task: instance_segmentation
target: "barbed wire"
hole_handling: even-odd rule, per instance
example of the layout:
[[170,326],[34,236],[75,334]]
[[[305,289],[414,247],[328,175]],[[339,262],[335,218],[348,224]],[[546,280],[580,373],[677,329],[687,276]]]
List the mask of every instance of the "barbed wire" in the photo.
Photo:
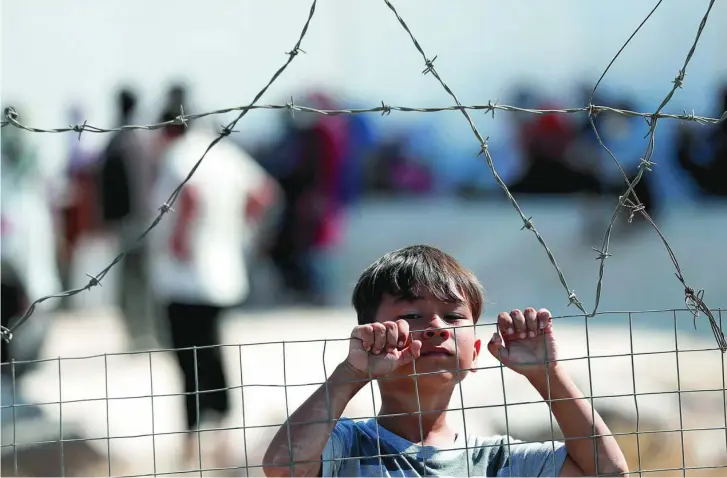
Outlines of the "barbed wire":
[[[647,146],[645,152],[640,160],[636,176],[632,182],[615,156],[604,143],[593,120],[593,114],[589,113],[589,121],[597,140],[614,162],[623,176],[628,188],[620,197],[604,236],[601,250],[597,250],[600,262],[596,299],[594,313],[597,308],[600,296],[605,259],[610,256],[608,252],[611,232],[622,206],[630,209],[629,223],[636,212],[640,213],[656,231],[664,245],[676,269],[675,275],[684,288],[685,303],[694,315],[694,327],[700,312],[706,315],[718,344],[723,353],[727,351],[727,342],[722,331],[710,310],[703,301],[704,290],[696,291],[686,283],[676,256],[667,240],[645,209],[643,204],[636,194],[635,187],[641,180],[645,171],[650,171],[655,163],[651,161],[655,147],[655,132],[659,114],[672,98],[677,89],[682,87],[687,67],[690,62],[714,5],[714,0],[710,0],[708,7],[700,23],[693,42],[681,68],[673,81],[673,85],[653,115],[646,119],[649,129]],[[661,4],[663,0],[659,1],[636,30],[627,40],[609,64],[592,91],[589,103],[592,101],[598,87],[608,71],[618,57],[646,22]],[[723,121],[727,116],[727,110],[719,120]],[[628,199],[629,194],[633,196],[635,202]]]
[[482,111],[493,114],[497,111],[543,115],[553,115],[591,113],[595,114],[614,114],[629,117],[640,117],[646,119],[674,119],[703,125],[720,123],[727,120],[727,114],[717,118],[697,115],[693,112],[689,113],[685,110],[680,113],[646,113],[600,105],[557,109],[534,109],[490,102],[479,105],[451,105],[439,107],[414,107],[390,105],[382,101],[380,106],[364,108],[322,109],[296,104],[292,101],[284,104],[273,104],[232,107],[194,114],[183,114],[183,107],[178,116],[172,120],[156,123],[140,125],[125,125],[109,128],[94,126],[87,122],[62,128],[45,129],[31,126],[21,122],[19,113],[12,107],[5,108],[4,115],[6,119],[2,123],[2,127],[11,126],[33,133],[62,133],[73,132],[81,134],[85,132],[92,133],[107,133],[136,130],[155,130],[174,125],[187,125],[192,121],[211,116],[250,110],[288,110],[292,112],[311,113],[327,116],[350,115],[378,113],[389,116],[392,112],[413,113],[433,113],[462,110]]
[[[394,112],[431,113],[449,111],[461,111],[480,145],[479,155],[483,156],[495,180],[523,221],[523,229],[530,230],[544,249],[567,293],[568,305],[574,305],[589,318],[597,314],[605,271],[605,259],[613,255],[609,251],[611,232],[622,209],[630,210],[629,223],[637,212],[642,215],[656,231],[668,252],[676,270],[676,277],[684,287],[685,303],[694,316],[694,325],[701,312],[707,316],[720,349],[727,352],[727,342],[711,311],[703,301],[704,290],[695,290],[687,284],[675,255],[667,240],[646,211],[633,189],[655,163],[651,159],[654,153],[656,124],[663,118],[697,123],[701,125],[716,124],[727,121],[727,111],[719,118],[695,115],[684,110],[679,114],[662,112],[678,89],[682,87],[688,65],[695,51],[715,1],[710,1],[682,67],[673,81],[673,86],[654,113],[640,112],[592,104],[596,91],[612,65],[641,28],[659,7],[663,0],[659,1],[612,59],[594,87],[587,106],[561,109],[536,109],[500,104],[490,101],[485,105],[462,105],[456,95],[442,79],[434,65],[437,56],[430,59],[406,23],[389,0],[384,0],[412,41],[426,64],[422,73],[434,76],[456,104],[440,107],[412,107],[388,105],[382,101],[380,106],[365,108],[335,109],[321,109],[293,104],[293,99],[287,104],[257,105],[260,98],[301,51],[300,46],[315,12],[316,1],[314,0],[298,41],[288,55],[287,61],[277,70],[268,83],[255,97],[250,104],[194,114],[185,114],[182,104],[178,116],[172,120],[146,125],[124,125],[112,128],[103,128],[85,123],[61,128],[38,128],[23,124],[18,113],[12,106],[5,109],[2,127],[10,126],[33,133],[78,133],[79,141],[82,133],[107,133],[132,130],[154,130],[173,125],[188,126],[189,122],[210,116],[238,112],[238,116],[221,130],[182,182],[159,209],[159,213],[152,223],[127,250],[122,252],[105,268],[94,276],[88,275],[90,281],[83,287],[39,298],[30,305],[27,311],[10,326],[1,330],[2,337],[7,343],[12,339],[12,335],[33,313],[37,305],[49,299],[72,296],[98,285],[107,273],[143,240],[172,208],[182,188],[191,178],[212,147],[234,131],[234,126],[251,110],[285,110],[331,116],[337,115],[379,113],[386,116]],[[569,285],[550,248],[535,227],[532,218],[526,215],[496,170],[487,143],[489,137],[483,137],[475,125],[468,111],[482,111],[493,115],[497,111],[542,115],[557,114],[587,114],[598,143],[617,165],[629,189],[619,198],[600,249],[593,249],[598,253],[599,273],[596,289],[596,297],[592,312],[588,312]],[[629,117],[641,117],[648,123],[649,129],[646,151],[641,159],[636,177],[631,182],[618,160],[604,143],[595,125],[594,118],[600,114],[614,114]]]

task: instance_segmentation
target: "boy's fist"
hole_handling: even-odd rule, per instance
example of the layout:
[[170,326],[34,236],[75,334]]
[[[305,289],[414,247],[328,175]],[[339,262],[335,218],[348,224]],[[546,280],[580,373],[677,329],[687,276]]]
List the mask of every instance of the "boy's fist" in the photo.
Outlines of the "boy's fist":
[[529,307],[522,311],[515,309],[509,313],[505,312],[498,313],[498,329],[499,333],[495,333],[488,345],[488,350],[507,367],[525,376],[544,371],[546,362],[549,368],[555,367],[557,356],[555,342],[552,332],[552,318],[550,312],[546,309],[536,310]]
[[418,358],[421,350],[421,340],[410,340],[409,333],[409,324],[404,320],[380,322],[356,326],[352,332],[348,356],[346,360],[349,365],[362,374],[375,378],[386,375]]

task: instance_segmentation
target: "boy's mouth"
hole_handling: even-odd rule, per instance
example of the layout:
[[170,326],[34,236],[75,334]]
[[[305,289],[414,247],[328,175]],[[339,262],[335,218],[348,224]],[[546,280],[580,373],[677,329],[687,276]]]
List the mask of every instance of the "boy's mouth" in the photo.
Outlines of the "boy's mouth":
[[453,356],[454,354],[447,349],[443,347],[435,347],[421,352],[421,356]]

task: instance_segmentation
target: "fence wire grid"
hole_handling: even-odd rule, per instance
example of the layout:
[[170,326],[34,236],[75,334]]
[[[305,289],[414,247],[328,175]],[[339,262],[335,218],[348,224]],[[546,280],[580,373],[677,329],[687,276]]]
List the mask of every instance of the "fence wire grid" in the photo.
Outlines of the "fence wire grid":
[[[263,476],[264,468],[273,464],[264,462],[263,453],[276,429],[331,421],[327,420],[287,422],[291,414],[310,394],[311,387],[332,386],[330,371],[343,359],[351,338],[259,341],[188,348],[195,356],[205,349],[218,349],[233,366],[231,374],[240,378],[225,388],[201,390],[197,380],[194,393],[175,392],[176,384],[168,381],[176,348],[11,362],[2,366],[10,368],[14,398],[16,367],[31,365],[44,368],[47,382],[57,373],[58,391],[42,402],[2,405],[4,433],[12,434],[1,443],[4,476],[24,476],[32,464],[23,452],[47,446],[57,447],[49,458],[60,476],[74,476],[83,467],[93,475],[133,477],[220,473],[236,476]],[[568,342],[579,344],[558,357],[558,363],[572,371],[592,409],[602,415],[629,458],[630,474],[642,476],[723,476],[727,466],[727,399],[725,366],[722,351],[705,340],[690,338],[678,324],[691,320],[691,310],[685,309],[603,312],[555,317],[555,329],[573,334]],[[469,388],[460,384],[445,412],[452,416],[460,415],[467,434],[489,430],[482,416],[497,417],[495,429],[508,437],[525,436],[521,441],[506,443],[510,448],[525,444],[599,438],[597,434],[563,438],[550,410],[553,403],[574,399],[542,398],[524,394],[515,374],[496,360],[481,359],[473,368],[417,372],[414,360],[412,379],[434,374],[478,372],[480,383]],[[201,395],[228,392],[238,404],[239,415],[226,423],[204,426],[198,421],[193,462],[184,464],[166,459],[189,433],[163,413],[174,402],[193,394],[199,416]],[[16,426],[27,408],[57,408],[57,430],[47,430],[42,440]],[[346,418],[356,420],[406,415],[377,415],[376,380],[366,379],[356,401],[347,408]],[[215,435],[236,443],[235,462],[224,466],[207,466],[215,451],[202,443],[215,443]],[[661,336],[660,341],[648,340],[651,334],[638,320],[653,313],[673,323],[673,337]],[[95,424],[80,437],[69,425],[73,415],[94,415],[86,420]],[[449,327],[456,337],[457,331],[474,326],[477,335],[486,336],[498,323],[484,321],[475,325]],[[124,368],[133,368],[134,388],[116,379],[114,370],[123,363]],[[69,386],[63,375],[84,370],[82,390]],[[117,410],[126,411],[125,420],[150,421],[132,428],[121,426]],[[79,464],[78,445],[85,445],[96,451]],[[142,440],[143,452],[130,453],[127,441]],[[617,335],[604,334],[603,327],[616,322]],[[291,477],[294,467],[307,463],[290,456]],[[722,326],[723,309],[712,310]],[[394,455],[382,453],[378,436],[379,460]],[[466,441],[463,448],[454,446],[446,450],[472,449]],[[654,366],[670,373],[655,374]],[[622,346],[611,347],[616,338]],[[705,407],[714,411],[704,417]],[[248,378],[256,374],[258,384]],[[354,455],[338,461],[358,459]],[[695,367],[702,368],[695,378]]]
[[[675,276],[683,288],[686,310],[660,311],[673,314],[675,330],[674,349],[657,353],[673,353],[677,361],[677,376],[679,368],[679,356],[691,352],[720,350],[720,361],[727,347],[721,324],[722,309],[709,309],[704,300],[705,291],[692,288],[683,274],[676,256],[668,241],[646,211],[634,188],[644,175],[654,167],[655,137],[657,126],[661,120],[679,120],[704,125],[717,124],[727,120],[727,111],[717,119],[683,111],[679,114],[663,112],[677,90],[683,87],[689,64],[696,49],[715,2],[710,0],[685,58],[664,98],[654,112],[639,112],[593,104],[593,99],[601,83],[621,53],[662,4],[663,0],[659,0],[649,13],[612,59],[593,88],[587,105],[570,108],[543,110],[491,103],[475,105],[463,105],[441,76],[435,65],[436,56],[428,55],[408,24],[389,0],[382,1],[401,26],[422,58],[424,66],[422,74],[432,76],[455,103],[454,105],[430,108],[422,108],[390,105],[382,101],[380,105],[361,109],[319,109],[295,104],[292,97],[290,103],[259,105],[259,100],[299,54],[304,52],[301,46],[316,11],[317,0],[313,1],[299,37],[291,50],[286,53],[287,59],[248,105],[195,114],[186,114],[181,104],[179,116],[170,121],[145,125],[126,125],[115,128],[102,128],[85,123],[61,128],[45,129],[24,124],[19,113],[12,106],[5,109],[2,127],[14,127],[33,133],[78,133],[79,139],[83,133],[106,133],[124,130],[153,130],[170,125],[188,125],[191,120],[238,111],[236,118],[222,127],[218,135],[209,145],[182,183],[178,185],[159,209],[159,213],[146,230],[139,235],[135,244],[115,257],[111,263],[98,273],[92,276],[86,286],[35,299],[22,316],[1,331],[3,339],[8,344],[18,330],[33,314],[37,305],[47,300],[75,295],[99,285],[108,272],[156,227],[166,214],[170,213],[182,189],[194,174],[211,149],[219,142],[234,132],[238,122],[252,110],[263,109],[279,109],[324,115],[336,115],[378,113],[389,116],[392,112],[411,113],[429,113],[458,110],[462,113],[479,144],[476,154],[482,157],[494,178],[523,222],[522,229],[531,231],[546,253],[566,294],[568,304],[577,307],[586,325],[586,346],[588,346],[588,321],[607,313],[598,310],[606,260],[611,255],[609,248],[612,228],[621,214],[627,212],[629,223],[638,213],[654,228],[675,268]],[[614,211],[599,248],[594,248],[599,265],[595,304],[589,309],[579,300],[574,289],[570,285],[545,240],[538,231],[532,218],[524,212],[496,170],[488,146],[489,137],[483,136],[473,122],[470,112],[482,112],[494,115],[496,111],[541,115],[558,114],[587,114],[594,135],[623,177],[626,187],[624,192],[615,202]],[[635,178],[630,180],[619,161],[600,137],[594,118],[602,113],[644,118],[649,127],[644,151]],[[636,435],[637,441],[641,434],[677,432],[681,437],[681,466],[669,468],[643,469],[641,465],[641,451],[637,452],[639,462],[637,472],[665,473],[678,470],[685,476],[690,470],[715,468],[686,465],[684,438],[686,432],[714,430],[724,431],[727,446],[727,401],[725,399],[724,364],[722,360],[721,388],[688,391],[719,392],[723,397],[724,424],[717,427],[685,428],[682,419],[681,400],[684,393],[677,377],[677,390],[658,394],[677,394],[679,402],[679,428],[657,432],[639,430],[639,413],[636,398],[649,394],[636,392],[636,383],[634,378],[633,391],[622,396],[633,398],[636,409],[637,430],[622,435]],[[700,314],[706,315],[717,343],[716,349],[704,348],[697,350],[679,349],[677,342],[677,313],[686,311],[691,315],[695,329]],[[622,355],[592,355],[590,351],[578,359],[588,361],[590,381],[590,364],[593,359],[624,357],[630,358],[634,377],[634,358],[640,355],[634,351],[631,341],[631,351]],[[60,444],[61,474],[64,474],[63,455],[64,444],[87,440],[63,439],[63,421],[61,417],[60,437],[52,442]],[[4,451],[11,446],[14,456],[14,472],[18,472],[17,449],[30,443],[17,443],[13,435],[13,444],[2,445]],[[204,471],[247,470],[252,468],[246,458],[245,466],[219,469],[204,469]],[[61,399],[59,389],[59,400],[35,405],[58,405],[59,409],[73,402]],[[155,399],[185,394],[158,395],[152,392],[148,395],[126,398]],[[132,437],[111,436],[107,426],[107,436],[90,440],[113,440]],[[504,401],[505,408],[522,405],[528,402],[510,402]],[[281,386],[286,392],[286,415],[288,415],[287,390],[291,385],[285,381]],[[247,387],[268,387],[272,385],[243,385],[241,378],[240,393]],[[593,401],[608,395],[593,395],[591,382],[591,392],[587,398]],[[14,404],[9,407],[13,416],[23,405]],[[107,389],[106,396],[97,400],[104,401],[108,410],[110,399]],[[112,475],[110,448],[107,472]],[[285,346],[296,342],[279,342],[285,356]],[[324,384],[328,377],[325,367],[325,340],[324,345]],[[165,435],[152,430],[151,439]],[[4,365],[13,368],[21,362],[14,361]],[[202,454],[200,445],[200,459],[198,473],[202,471]],[[628,329],[632,334],[631,319],[632,313],[628,313],[629,320]],[[76,360],[58,358],[59,374],[62,360]],[[165,474],[157,472],[155,452],[154,474]],[[462,397],[462,413],[467,410]],[[199,431],[222,431],[226,429],[197,430]],[[150,371],[152,352],[148,352]],[[242,430],[254,428],[243,424]],[[242,348],[249,345],[238,345],[241,354]],[[105,362],[111,354],[102,356]],[[504,400],[505,382],[503,377],[503,396]],[[551,416],[551,433],[554,431]]]

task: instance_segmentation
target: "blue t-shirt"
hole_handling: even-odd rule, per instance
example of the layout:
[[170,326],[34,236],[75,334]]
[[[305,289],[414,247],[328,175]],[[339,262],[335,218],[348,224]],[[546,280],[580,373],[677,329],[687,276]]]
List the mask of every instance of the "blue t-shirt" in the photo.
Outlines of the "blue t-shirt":
[[322,477],[339,476],[379,477],[396,476],[504,476],[520,477],[529,476],[558,476],[566,457],[566,448],[562,442],[525,443],[505,436],[481,437],[466,437],[459,434],[450,448],[440,448],[432,446],[420,446],[398,436],[377,424],[375,420],[357,421],[341,418],[336,424],[323,452]]

